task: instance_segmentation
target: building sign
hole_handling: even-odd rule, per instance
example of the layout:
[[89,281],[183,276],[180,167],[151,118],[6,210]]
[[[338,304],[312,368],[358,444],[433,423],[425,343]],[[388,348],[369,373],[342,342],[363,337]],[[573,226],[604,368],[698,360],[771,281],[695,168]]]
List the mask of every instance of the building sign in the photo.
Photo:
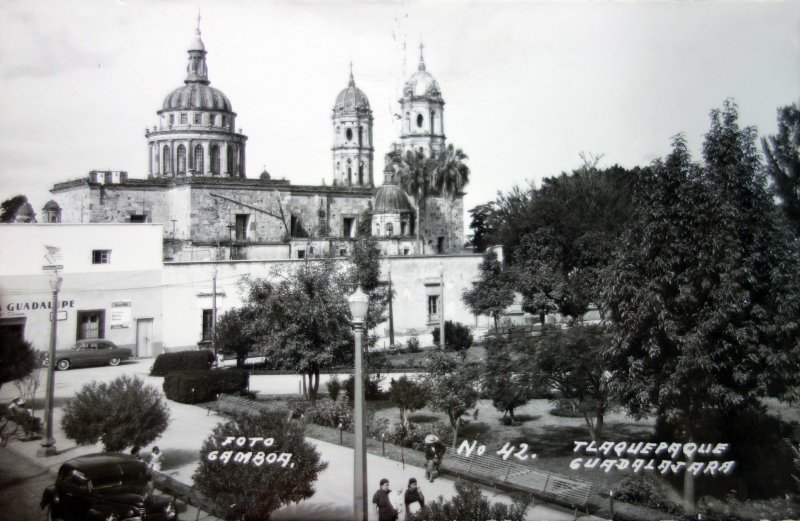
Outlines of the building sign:
[[131,327],[131,301],[113,301],[111,304],[110,325],[110,329],[123,329]]
[[[52,310],[52,299],[45,301],[25,301],[4,303],[0,312],[0,318],[11,317],[17,317],[26,316],[28,311],[48,310]],[[74,308],[75,304],[74,300],[61,300],[58,304],[58,309]]]

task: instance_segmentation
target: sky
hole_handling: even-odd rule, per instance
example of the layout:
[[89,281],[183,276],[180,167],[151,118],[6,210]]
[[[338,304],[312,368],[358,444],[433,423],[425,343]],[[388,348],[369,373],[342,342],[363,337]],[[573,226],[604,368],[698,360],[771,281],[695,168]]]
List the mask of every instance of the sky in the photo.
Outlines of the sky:
[[90,170],[125,170],[133,178],[146,178],[147,146],[143,131],[154,124],[165,95],[184,83],[188,47],[196,30],[198,11],[211,85],[223,91],[232,102],[238,125],[247,136],[247,176],[255,179],[265,167],[274,178],[286,178],[294,184],[331,184],[333,130],[330,117],[336,95],[347,86],[351,60],[356,84],[367,95],[374,115],[375,183],[382,183],[383,157],[398,134],[393,118],[405,79],[416,70],[422,41],[427,69],[438,81],[446,104],[444,118],[447,140],[467,153],[471,173],[464,208],[494,200],[498,192],[580,167],[580,153],[603,155],[599,166],[644,166],[668,153],[672,136],[683,132],[696,159],[713,110],[730,97],[739,105],[740,125],[755,125],[762,136],[776,133],[776,109],[800,101],[800,2],[667,2],[633,1],[572,2],[431,0],[420,1],[90,0],[0,0],[0,200],[24,193],[39,215],[53,184],[87,176]]

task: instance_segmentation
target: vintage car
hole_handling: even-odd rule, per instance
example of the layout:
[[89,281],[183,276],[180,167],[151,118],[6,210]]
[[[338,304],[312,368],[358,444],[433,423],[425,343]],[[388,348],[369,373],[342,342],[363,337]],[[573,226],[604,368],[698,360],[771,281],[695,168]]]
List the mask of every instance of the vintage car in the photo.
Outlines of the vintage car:
[[116,453],[101,453],[82,456],[66,461],[60,468],[55,483],[44,490],[40,507],[47,510],[48,520],[77,521],[170,521],[178,519],[176,509],[171,498],[154,494],[150,471],[146,463],[131,455]]
[[[131,350],[119,347],[111,341],[103,339],[86,339],[78,340],[70,349],[60,350],[56,350],[56,369],[63,371],[71,367],[109,364],[113,366],[119,365],[121,361],[126,360],[132,356]],[[45,367],[50,361],[46,355],[43,361]]]

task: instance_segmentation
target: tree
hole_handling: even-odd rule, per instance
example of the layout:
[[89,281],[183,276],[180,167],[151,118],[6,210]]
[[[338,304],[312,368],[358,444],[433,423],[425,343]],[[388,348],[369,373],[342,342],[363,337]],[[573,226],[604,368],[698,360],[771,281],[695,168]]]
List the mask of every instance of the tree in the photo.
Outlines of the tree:
[[417,244],[421,254],[422,248],[421,221],[427,207],[427,200],[434,190],[433,180],[437,167],[437,163],[435,159],[426,156],[423,152],[416,150],[408,150],[404,154],[398,150],[388,153],[388,158],[393,168],[397,173],[398,184],[407,193],[412,195],[417,207],[416,226]]
[[215,328],[215,345],[218,351],[222,353],[236,353],[237,367],[244,367],[244,362],[253,346],[254,342],[248,330],[247,325],[252,318],[252,308],[244,307],[230,310],[221,315]]
[[[273,511],[284,505],[310,498],[314,493],[314,483],[329,464],[322,461],[319,453],[311,443],[305,441],[302,424],[289,421],[284,411],[264,411],[257,414],[237,414],[230,420],[216,426],[211,434],[204,442],[200,452],[200,464],[193,476],[194,485],[215,503],[228,509],[229,518],[245,521],[269,520]],[[254,448],[249,445],[252,436],[266,436],[266,440],[259,439]],[[229,441],[240,438],[248,439],[245,447]],[[287,463],[282,462],[288,456]]]
[[584,158],[585,166],[568,174],[543,180],[540,189],[531,185],[525,190],[517,187],[507,194],[499,197],[494,205],[495,236],[503,245],[515,287],[523,296],[523,307],[526,311],[543,314],[554,309],[576,321],[581,319],[591,304],[596,304],[603,313],[603,273],[607,270],[615,243],[628,219],[632,181],[638,174],[638,169],[628,170],[615,166],[602,170],[596,168],[596,158]]
[[783,210],[786,216],[792,224],[796,235],[800,235],[800,109],[797,104],[783,107],[778,110],[778,134],[766,138],[762,138],[761,142],[766,162],[766,171],[773,182]]
[[470,228],[473,232],[471,243],[475,253],[483,253],[487,247],[491,245],[491,238],[495,230],[492,226],[494,213],[495,211],[493,202],[489,202],[475,207],[469,210],[471,217]]
[[541,374],[530,364],[532,351],[530,347],[531,340],[529,332],[523,328],[511,328],[504,334],[496,333],[487,337],[486,346],[486,357],[484,373],[484,391],[492,401],[493,406],[499,411],[503,413],[503,421],[508,414],[512,422],[516,422],[514,409],[522,406],[535,397],[543,395],[545,390],[541,383],[543,379]]
[[125,375],[117,378],[109,383],[93,381],[85,385],[65,406],[62,426],[67,437],[82,445],[103,442],[105,452],[121,452],[127,447],[147,445],[159,438],[166,429],[169,421],[169,410],[158,390],[137,377]]
[[0,328],[0,387],[6,383],[22,379],[31,374],[35,369],[37,362],[37,357],[31,343],[23,339],[18,335],[5,328]]
[[[472,346],[474,338],[471,331],[468,326],[460,323],[447,320],[444,325],[445,333],[445,348],[463,352]],[[440,346],[440,327],[435,327],[432,331],[433,342],[435,346]]]
[[[768,395],[795,400],[800,374],[797,315],[800,310],[797,244],[792,241],[767,188],[755,144],[755,128],[738,128],[736,104],[727,101],[722,110],[711,111],[711,126],[703,145],[704,166],[692,163],[683,137],[674,138],[672,153],[664,160],[658,160],[641,177],[636,189],[634,215],[613,262],[607,296],[614,327],[614,340],[607,354],[613,378],[612,388],[623,405],[636,417],[655,411],[661,421],[672,425],[679,439],[693,442],[700,434],[694,429],[711,411],[724,422],[734,422],[737,415],[762,408],[760,398]],[[694,503],[693,480],[686,473],[684,497],[690,510]]]
[[17,195],[0,203],[0,223],[11,223],[15,222],[16,216],[20,208],[28,202],[26,196],[22,195]]
[[514,302],[514,294],[510,279],[503,270],[495,250],[490,250],[484,254],[483,262],[479,265],[479,280],[473,283],[473,288],[464,290],[462,294],[462,300],[474,315],[487,315],[493,318],[495,329],[498,325],[498,319],[505,309]]
[[556,391],[560,397],[572,404],[574,409],[582,413],[593,441],[601,442],[605,414],[610,404],[610,381],[603,355],[611,340],[611,335],[604,326],[588,325],[586,326],[574,326],[567,329],[551,326],[544,327],[539,336],[531,337],[536,371],[542,378],[541,382],[545,387]]
[[390,383],[389,394],[390,400],[398,406],[400,414],[400,423],[408,432],[409,424],[408,413],[423,408],[426,404],[427,400],[424,386],[406,376],[401,376],[398,380],[392,379]]
[[[453,144],[448,144],[445,148],[438,153],[434,154],[435,167],[434,184],[434,189],[443,196],[445,206],[443,209],[449,230],[449,212],[446,210],[451,207],[453,198],[458,194],[462,193],[464,187],[468,184],[469,180],[470,169],[465,162],[469,157],[459,148],[455,148]],[[450,239],[450,235],[448,232],[448,250],[451,250]]]
[[436,353],[429,358],[428,373],[424,381],[428,392],[428,402],[431,408],[445,413],[454,431],[453,446],[455,448],[458,432],[458,427],[462,416],[477,403],[479,395],[477,388],[479,380],[479,367],[477,363],[467,361],[463,356],[450,357],[442,353]]
[[353,364],[353,337],[350,325],[350,313],[347,301],[348,275],[329,258],[312,261],[308,260],[284,272],[274,274],[274,280],[251,278],[243,278],[244,302],[252,318],[246,326],[245,334],[253,339],[256,350],[276,363],[279,368],[296,371],[309,379],[308,397],[316,401],[319,387],[320,369]]

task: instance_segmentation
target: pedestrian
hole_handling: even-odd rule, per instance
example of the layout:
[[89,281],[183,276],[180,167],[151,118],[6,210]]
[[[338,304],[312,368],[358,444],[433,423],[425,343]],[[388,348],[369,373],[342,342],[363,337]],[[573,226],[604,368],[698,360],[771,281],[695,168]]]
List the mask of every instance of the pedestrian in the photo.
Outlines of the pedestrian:
[[159,472],[161,471],[161,462],[162,454],[158,446],[154,446],[151,453],[147,459],[147,463],[151,470]]
[[425,445],[424,450],[426,461],[426,477],[432,483],[438,475],[441,461],[446,449],[444,445],[435,434],[430,434],[425,437]]
[[391,499],[391,492],[389,486],[389,480],[385,478],[380,480],[380,487],[373,496],[372,501],[375,506],[378,516],[378,521],[397,521],[399,512],[395,507]]
[[411,478],[409,479],[407,488],[404,496],[405,512],[405,521],[414,521],[421,520],[423,516],[425,504],[424,496],[418,486],[416,478]]

